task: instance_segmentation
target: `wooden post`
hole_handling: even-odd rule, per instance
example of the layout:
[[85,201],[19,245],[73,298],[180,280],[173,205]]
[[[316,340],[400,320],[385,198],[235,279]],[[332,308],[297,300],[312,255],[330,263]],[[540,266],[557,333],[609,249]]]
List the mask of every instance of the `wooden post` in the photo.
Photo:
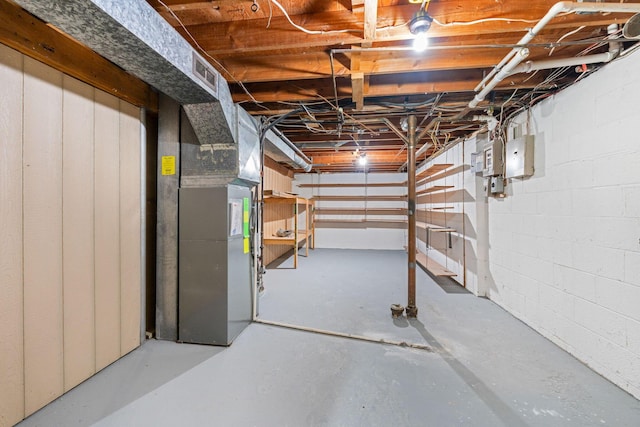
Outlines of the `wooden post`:
[[415,149],[417,120],[415,115],[410,115],[408,120],[407,177],[408,211],[407,209],[408,219],[408,300],[406,310],[406,314],[408,318],[416,318],[418,311],[416,304],[416,294],[415,290],[416,280],[416,184],[416,162]]

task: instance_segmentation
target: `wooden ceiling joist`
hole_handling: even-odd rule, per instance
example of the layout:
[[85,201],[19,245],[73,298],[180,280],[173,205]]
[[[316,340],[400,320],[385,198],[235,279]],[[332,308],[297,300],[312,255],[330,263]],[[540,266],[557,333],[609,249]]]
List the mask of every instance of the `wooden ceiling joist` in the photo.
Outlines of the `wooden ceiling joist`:
[[[316,13],[291,16],[295,23],[313,31],[321,31],[325,33],[311,35],[292,27],[285,16],[220,22],[187,26],[189,31],[206,51],[213,55],[249,52],[261,52],[285,47],[289,49],[310,47],[360,44],[366,40],[363,27],[364,13],[344,11]],[[494,21],[465,26],[440,26],[434,23],[428,33],[433,38],[468,36],[472,37],[510,33],[524,35],[548,10],[553,3],[546,0],[531,0],[524,9],[520,2],[503,2],[496,6],[495,0],[474,1],[474,6],[465,8],[458,0],[433,2],[429,9],[430,14],[442,22],[465,22],[506,15],[514,21]],[[378,42],[407,40],[413,38],[406,25],[416,11],[416,7],[411,5],[378,8],[377,27],[374,40]],[[571,15],[557,17],[548,25],[548,29],[573,29],[579,26],[601,26],[616,22],[622,23],[626,20],[625,15],[617,14]],[[533,22],[520,22],[526,19]],[[346,31],[338,33],[331,31]]]
[[[368,170],[395,171],[407,160],[403,140],[390,131],[400,126],[400,118],[410,113],[421,115],[421,127],[434,126],[422,141],[432,141],[439,149],[447,142],[477,131],[486,124],[472,121],[469,116],[498,110],[515,111],[525,103],[535,102],[579,79],[580,74],[569,68],[559,73],[550,70],[507,76],[465,120],[446,121],[470,103],[479,82],[549,10],[558,0],[499,1],[493,0],[433,0],[427,12],[435,19],[428,33],[432,48],[418,54],[408,48],[413,37],[407,26],[420,5],[402,0],[278,0],[283,9],[272,0],[163,0],[170,11],[158,0],[146,0],[191,42],[193,36],[199,46],[216,59],[211,61],[231,83],[233,101],[242,103],[251,114],[269,116],[287,114],[304,103],[312,112],[291,115],[277,127],[311,158],[317,171],[346,171],[361,170],[353,153],[356,149],[367,151]],[[528,45],[531,61],[565,58],[587,53],[607,51],[607,24],[624,23],[630,14],[572,14],[557,15]],[[518,104],[506,102],[517,93]],[[419,157],[429,156],[435,148],[431,147]],[[337,101],[341,105],[340,113],[334,108]],[[381,124],[382,116],[390,122]]]

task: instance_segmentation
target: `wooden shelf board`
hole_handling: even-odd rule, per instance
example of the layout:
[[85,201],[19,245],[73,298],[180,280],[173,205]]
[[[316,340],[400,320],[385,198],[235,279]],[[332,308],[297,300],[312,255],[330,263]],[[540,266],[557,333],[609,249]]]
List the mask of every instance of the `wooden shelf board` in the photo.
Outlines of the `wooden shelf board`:
[[304,205],[308,204],[310,205],[313,203],[307,199],[301,197],[293,196],[288,196],[282,197],[284,196],[270,195],[265,195],[264,202],[270,204],[288,204],[293,205],[294,203]]
[[407,210],[402,208],[373,208],[369,209],[359,208],[318,208],[314,211],[316,215],[398,215],[407,216]]
[[386,228],[403,229],[407,227],[406,221],[380,220],[365,220],[343,219],[316,219],[315,224],[317,228]]
[[435,276],[443,276],[452,277],[457,276],[457,274],[448,270],[443,266],[432,259],[427,257],[426,255],[419,251],[418,251],[416,255],[416,261]]
[[406,181],[402,182],[394,183],[351,183],[343,184],[345,183],[321,184],[299,184],[298,187],[301,188],[349,188],[382,187],[403,187],[407,185]]
[[[264,243],[274,245],[280,244],[285,245],[292,245],[296,243],[296,239],[290,236],[286,237],[270,236],[264,236]],[[298,237],[297,242],[299,243],[303,241],[307,238],[307,231],[298,230]]]
[[421,172],[416,175],[416,179],[433,175],[434,174],[442,171],[448,168],[453,166],[453,164],[435,164]]
[[435,192],[443,191],[455,187],[453,186],[437,185],[439,186],[433,186],[419,191],[415,194],[418,196]]
[[290,198],[298,198],[298,195],[292,193],[286,192],[282,192],[275,190],[265,190],[264,193],[265,198],[268,197]]
[[457,230],[453,228],[450,228],[433,224],[422,222],[416,222],[416,227],[435,232],[456,232]]
[[416,184],[417,186],[426,184],[427,183],[442,179],[446,177],[460,172],[461,171],[455,172],[455,168],[451,170],[444,170],[442,171],[418,180]]
[[406,195],[396,196],[342,196],[323,195],[319,196],[314,196],[313,199],[315,201],[406,201]]

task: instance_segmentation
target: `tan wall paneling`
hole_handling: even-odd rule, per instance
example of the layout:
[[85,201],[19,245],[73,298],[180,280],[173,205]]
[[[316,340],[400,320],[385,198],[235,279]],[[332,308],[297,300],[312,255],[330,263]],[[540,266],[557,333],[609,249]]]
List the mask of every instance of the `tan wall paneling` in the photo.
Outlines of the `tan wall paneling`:
[[64,314],[64,390],[68,391],[95,373],[94,279],[94,212],[93,208],[94,190],[93,180],[94,136],[94,88],[68,76],[64,76],[63,81],[63,240]]
[[140,111],[137,107],[120,100],[120,250],[121,268],[120,272],[121,326],[120,338],[121,342],[121,356],[140,346],[141,274],[141,240],[140,236],[141,210],[140,200],[141,184],[140,164],[141,160],[140,127]]
[[0,112],[0,233],[2,240],[0,247],[0,326],[0,404],[0,426],[10,426],[24,418],[24,382],[23,371],[24,354],[23,341],[23,310],[22,227],[22,122],[23,60],[21,55],[10,49],[0,45]]
[[23,165],[24,229],[24,332],[25,354],[25,409],[27,416],[63,393],[63,386],[62,236],[62,74],[32,59],[24,58],[24,97]]
[[0,44],[0,234],[4,238],[0,248],[0,411],[0,427],[13,425],[86,379],[140,344],[141,276],[141,134],[140,109],[55,70]]
[[[285,229],[293,227],[293,210],[291,205],[284,205],[277,204],[273,205],[265,205],[264,210],[264,236],[272,236],[279,228]],[[273,190],[281,192],[292,192],[292,178],[268,167],[264,167],[264,182],[265,190]],[[267,265],[291,249],[291,245],[270,245],[265,247],[263,264]]]
[[119,228],[120,214],[120,206],[119,193],[120,189],[119,166],[120,157],[119,148],[119,99],[100,91],[96,91],[95,98],[95,257],[96,363],[96,367],[99,371],[120,357],[120,232]]

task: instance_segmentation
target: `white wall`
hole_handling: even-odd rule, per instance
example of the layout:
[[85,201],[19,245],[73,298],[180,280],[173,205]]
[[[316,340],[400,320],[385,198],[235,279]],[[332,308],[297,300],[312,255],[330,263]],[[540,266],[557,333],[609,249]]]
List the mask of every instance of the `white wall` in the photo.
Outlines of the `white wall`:
[[[640,124],[637,105],[640,98],[640,53],[610,64],[602,70],[533,108],[529,123],[530,133],[535,135],[535,175],[528,179],[514,179],[507,187],[508,196],[503,200],[489,199],[489,297],[496,302],[609,379],[634,395],[640,398]],[[516,119],[526,128],[527,114]]]
[[[315,195],[406,195],[406,187],[401,187],[355,188],[338,188],[334,187],[326,188],[299,188],[298,184],[365,183],[377,183],[402,182],[406,180],[406,173],[366,173],[337,173],[328,173],[322,174],[311,173],[307,174],[296,174],[292,191],[299,194],[303,197],[310,198]],[[381,249],[402,250],[406,243],[406,230],[402,229],[368,228],[316,228],[316,248],[364,249]],[[364,208],[365,202],[360,201],[325,201],[316,203],[316,207],[335,208]],[[367,208],[406,208],[406,202],[395,201],[375,202],[370,201],[366,203]],[[407,217],[383,216],[367,216],[368,219],[392,219],[405,220]],[[354,216],[331,216],[335,218],[354,219]]]

